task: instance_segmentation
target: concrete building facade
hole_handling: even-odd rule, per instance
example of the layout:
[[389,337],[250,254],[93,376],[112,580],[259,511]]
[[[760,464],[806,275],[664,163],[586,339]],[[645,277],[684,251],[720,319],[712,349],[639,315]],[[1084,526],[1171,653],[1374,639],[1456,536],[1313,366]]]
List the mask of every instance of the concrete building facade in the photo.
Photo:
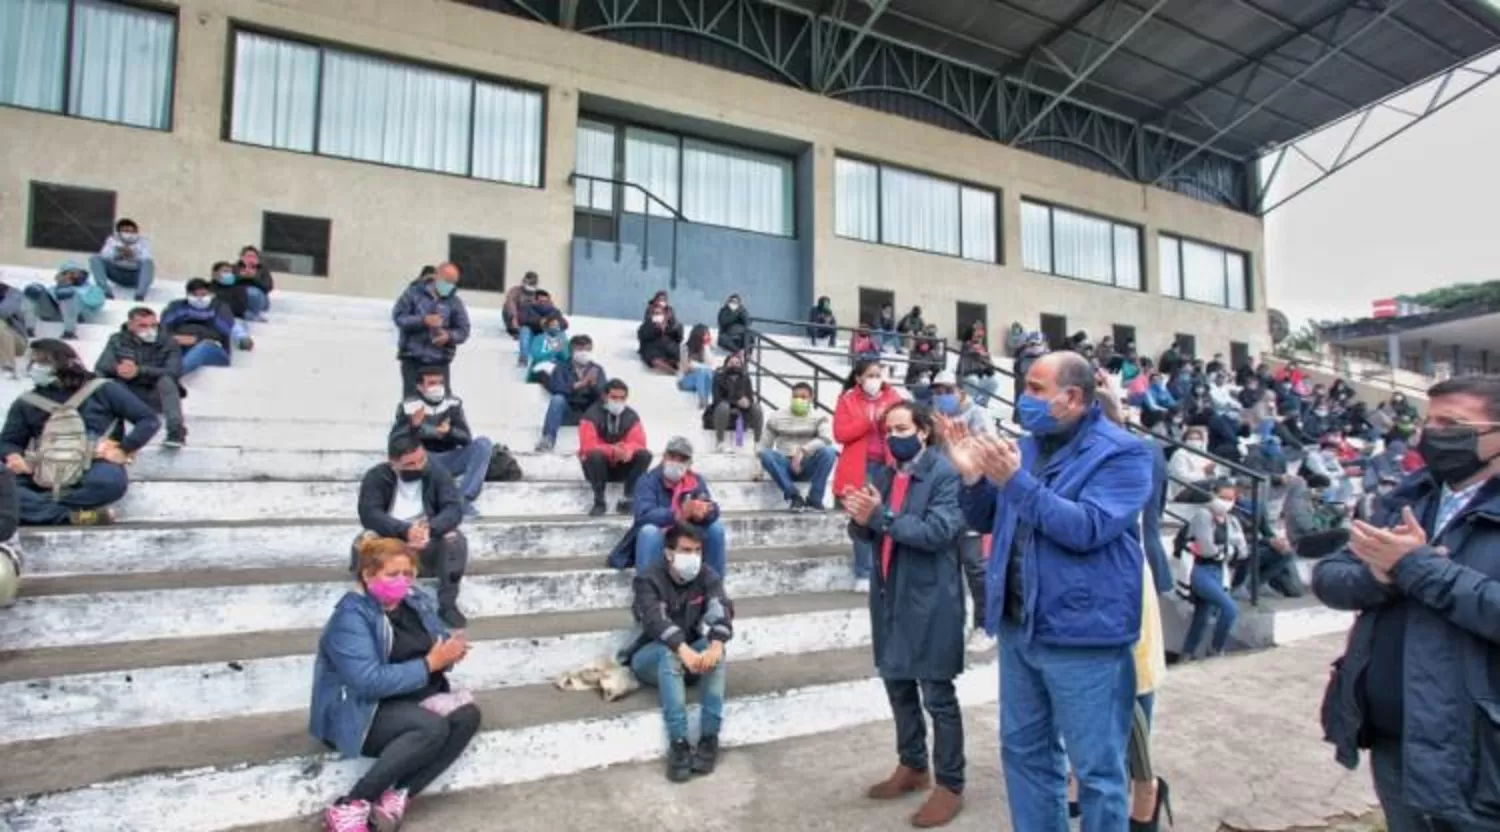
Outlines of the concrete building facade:
[[[451,234],[504,241],[507,283],[535,270],[566,306],[574,259],[574,160],[578,121],[596,100],[767,138],[795,157],[798,183],[796,237],[802,247],[805,276],[799,302],[829,295],[842,323],[856,320],[860,288],[894,292],[897,309],[919,304],[945,335],[956,335],[957,303],[983,304],[991,333],[1015,323],[1037,330],[1042,314],[1065,316],[1067,331],[1086,330],[1096,341],[1117,325],[1134,327],[1142,351],[1158,352],[1179,333],[1195,336],[1198,355],[1229,351],[1232,343],[1254,356],[1267,347],[1263,227],[1258,217],[948,130],[723,70],[445,0],[185,0],[154,5],[176,17],[169,129],[147,129],[16,107],[0,107],[0,262],[48,267],[78,254],[29,246],[34,181],[114,191],[116,214],[139,220],[165,276],[205,275],[214,259],[231,259],[244,243],[260,245],[264,211],[329,219],[326,277],[277,276],[288,289],[393,297],[421,265],[446,258]],[[543,92],[540,188],[240,144],[228,138],[234,36],[241,27],[509,82]],[[998,196],[998,262],[981,262],[840,237],[835,231],[835,159],[872,160],[994,190]],[[1023,268],[1022,200],[1040,201],[1140,228],[1140,291],[1040,273]],[[1242,254],[1249,274],[1246,310],[1164,296],[1159,240],[1162,233]],[[470,303],[498,304],[499,293],[469,292]],[[754,311],[755,286],[742,289]]]

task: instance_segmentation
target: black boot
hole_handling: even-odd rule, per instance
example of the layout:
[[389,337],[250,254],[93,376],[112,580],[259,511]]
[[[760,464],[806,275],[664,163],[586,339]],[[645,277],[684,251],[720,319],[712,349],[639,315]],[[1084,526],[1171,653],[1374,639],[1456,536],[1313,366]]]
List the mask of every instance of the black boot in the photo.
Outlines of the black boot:
[[680,783],[689,780],[692,775],[693,751],[686,739],[678,739],[671,743],[667,759],[666,770],[668,780],[675,783]]
[[719,744],[718,737],[714,735],[706,735],[701,737],[694,753],[691,765],[691,769],[694,774],[703,775],[711,774],[716,766]]
[[589,517],[601,517],[607,512],[605,500],[601,497],[596,497],[588,513]]

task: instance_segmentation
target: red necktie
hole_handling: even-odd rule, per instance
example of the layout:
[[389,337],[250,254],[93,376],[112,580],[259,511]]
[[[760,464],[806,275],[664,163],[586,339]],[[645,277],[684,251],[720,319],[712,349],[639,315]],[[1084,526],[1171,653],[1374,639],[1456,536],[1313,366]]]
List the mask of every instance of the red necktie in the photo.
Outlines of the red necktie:
[[[910,482],[910,473],[897,473],[893,481],[890,498],[890,509],[893,515],[899,513],[904,504]],[[881,566],[882,578],[888,578],[891,558],[893,550],[893,542],[888,530],[882,543],[881,556]]]

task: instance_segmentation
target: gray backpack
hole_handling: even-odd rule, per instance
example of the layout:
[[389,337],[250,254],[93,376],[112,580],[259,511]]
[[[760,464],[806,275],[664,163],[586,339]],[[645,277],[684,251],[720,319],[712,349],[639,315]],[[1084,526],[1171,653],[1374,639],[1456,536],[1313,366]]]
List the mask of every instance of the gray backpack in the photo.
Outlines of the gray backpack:
[[97,378],[89,381],[66,401],[60,404],[32,392],[23,393],[21,400],[49,414],[40,436],[27,451],[26,460],[32,470],[32,478],[38,485],[52,490],[54,497],[59,496],[62,491],[80,482],[90,468],[95,452],[95,442],[89,435],[79,409],[85,400],[108,382]]

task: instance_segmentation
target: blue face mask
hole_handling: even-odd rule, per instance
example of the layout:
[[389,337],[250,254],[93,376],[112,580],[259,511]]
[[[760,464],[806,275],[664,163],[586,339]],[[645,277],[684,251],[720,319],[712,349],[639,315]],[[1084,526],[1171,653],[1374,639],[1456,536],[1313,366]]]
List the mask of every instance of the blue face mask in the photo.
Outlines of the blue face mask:
[[1028,432],[1035,435],[1047,435],[1058,432],[1062,426],[1055,415],[1050,412],[1050,404],[1047,400],[1028,394],[1023,394],[1017,401],[1015,409],[1015,417],[1019,425]]
[[916,433],[905,436],[889,436],[886,441],[887,447],[892,457],[899,462],[907,462],[914,458],[921,452],[923,447],[921,439]]
[[934,403],[939,412],[949,416],[953,416],[958,414],[960,407],[960,399],[957,393],[938,394],[934,398]]
[[217,282],[223,285],[231,285],[236,282],[236,277],[233,272],[223,271],[216,275]]
[[441,280],[436,280],[434,284],[435,291],[439,297],[447,297],[453,294],[456,288],[456,284]]

